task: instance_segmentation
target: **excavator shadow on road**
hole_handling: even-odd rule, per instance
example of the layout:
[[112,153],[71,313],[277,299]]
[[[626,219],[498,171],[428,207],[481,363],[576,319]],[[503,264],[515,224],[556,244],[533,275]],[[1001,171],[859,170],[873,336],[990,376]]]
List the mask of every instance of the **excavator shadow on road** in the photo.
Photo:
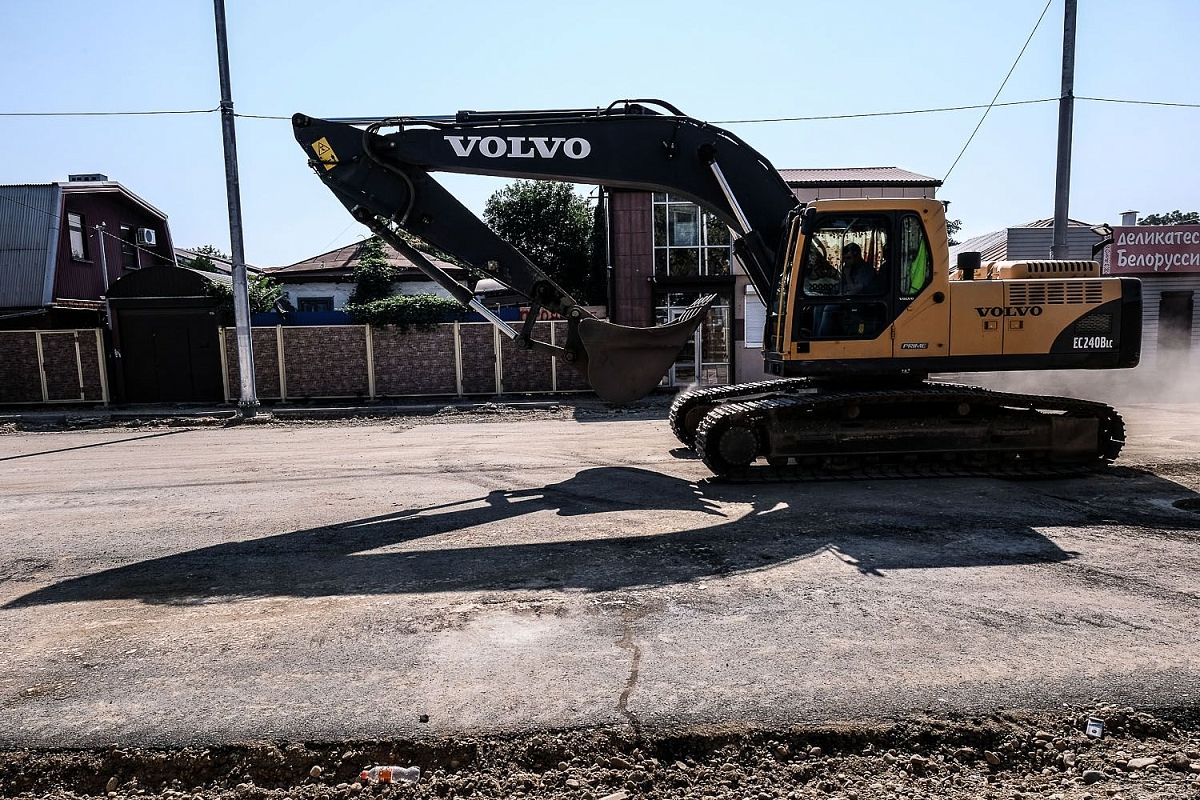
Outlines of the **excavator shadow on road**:
[[603,591],[672,585],[765,570],[823,553],[832,553],[849,568],[886,581],[898,570],[1019,565],[1051,565],[1075,558],[1039,530],[1053,528],[1122,526],[1145,536],[1200,536],[1200,514],[1179,509],[1200,504],[1200,496],[1179,484],[1139,470],[1119,469],[1085,479],[1030,482],[960,479],[809,484],[738,485],[698,482],[637,468],[597,466],[545,487],[493,492],[471,499],[195,549],[61,581],[11,600],[5,608],[83,601],[134,599],[153,604],[192,604],[274,596],[297,597],[522,589]]

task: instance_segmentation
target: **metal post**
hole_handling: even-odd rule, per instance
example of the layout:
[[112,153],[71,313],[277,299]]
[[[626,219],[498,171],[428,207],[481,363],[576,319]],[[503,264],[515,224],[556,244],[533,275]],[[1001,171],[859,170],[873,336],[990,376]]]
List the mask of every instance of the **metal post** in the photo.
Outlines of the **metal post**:
[[244,417],[255,417],[258,405],[255,382],[255,373],[251,332],[247,272],[245,262],[236,147],[234,110],[231,95],[224,0],[214,0],[214,7],[221,97],[220,106],[225,164],[232,263],[233,294],[240,386],[239,412]]
[[368,394],[370,400],[376,400],[376,380],[374,364],[373,339],[372,326],[368,324],[364,326],[364,338],[368,383]]
[[1073,115],[1073,78],[1074,74],[1077,0],[1065,0],[1062,70],[1062,86],[1060,95],[1053,241],[1051,257],[1055,259],[1066,259],[1068,255],[1068,219]]

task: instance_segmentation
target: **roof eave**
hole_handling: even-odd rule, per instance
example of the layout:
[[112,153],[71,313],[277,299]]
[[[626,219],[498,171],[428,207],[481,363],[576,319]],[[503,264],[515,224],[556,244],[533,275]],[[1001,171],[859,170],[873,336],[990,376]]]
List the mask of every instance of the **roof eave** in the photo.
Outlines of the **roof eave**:
[[107,181],[105,182],[80,182],[70,183],[58,182],[54,184],[60,187],[64,194],[75,193],[89,193],[118,192],[153,215],[166,222],[168,218],[165,213],[117,181]]
[[942,186],[942,181],[934,179],[929,181],[873,180],[847,180],[811,181],[785,181],[790,188],[808,188],[839,187],[862,188],[880,186],[915,188],[936,188]]

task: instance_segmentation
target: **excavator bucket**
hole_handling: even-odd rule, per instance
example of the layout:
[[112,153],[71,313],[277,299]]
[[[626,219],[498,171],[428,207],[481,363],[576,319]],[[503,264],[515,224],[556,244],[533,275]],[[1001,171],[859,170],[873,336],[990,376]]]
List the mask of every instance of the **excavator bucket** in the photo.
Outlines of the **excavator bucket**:
[[707,295],[694,302],[675,320],[667,324],[651,328],[636,328],[618,325],[593,318],[583,319],[579,325],[579,336],[587,357],[586,371],[588,383],[603,400],[614,403],[626,403],[642,398],[659,383],[716,300],[717,295]]

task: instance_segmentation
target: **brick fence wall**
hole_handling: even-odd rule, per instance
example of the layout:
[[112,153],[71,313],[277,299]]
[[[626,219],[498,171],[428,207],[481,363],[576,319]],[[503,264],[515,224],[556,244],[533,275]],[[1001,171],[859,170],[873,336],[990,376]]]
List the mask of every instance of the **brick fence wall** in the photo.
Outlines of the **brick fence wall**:
[[[253,328],[253,340],[257,393],[260,399],[364,398],[436,395],[458,396],[588,391],[584,377],[576,369],[545,354],[519,348],[488,323],[447,323],[425,330],[401,331],[394,327],[375,328],[354,325]],[[227,400],[240,395],[235,332],[231,327],[221,330]],[[552,343],[566,340],[566,322],[536,322],[534,338]]]
[[71,329],[73,330],[0,331],[0,404],[87,403],[107,403],[109,399],[106,373],[103,367],[103,338],[100,329]]

